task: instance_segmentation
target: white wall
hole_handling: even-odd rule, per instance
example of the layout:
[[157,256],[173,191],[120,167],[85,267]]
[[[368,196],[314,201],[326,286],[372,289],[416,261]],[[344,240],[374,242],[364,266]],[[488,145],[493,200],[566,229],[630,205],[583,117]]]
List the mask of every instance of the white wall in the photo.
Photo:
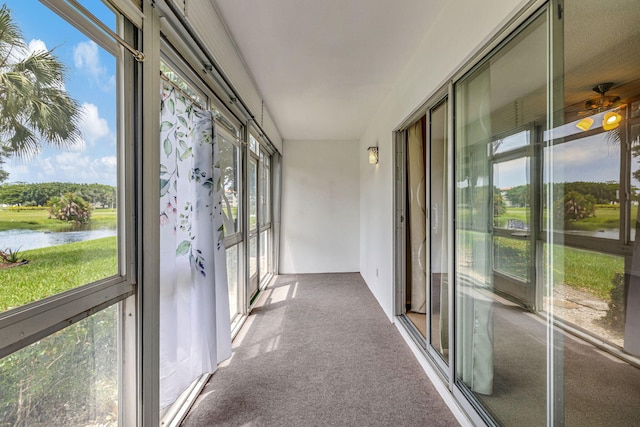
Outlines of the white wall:
[[412,59],[372,119],[360,142],[359,152],[364,152],[368,146],[379,145],[380,162],[376,168],[369,167],[364,156],[359,157],[360,171],[360,272],[373,293],[390,319],[394,315],[393,300],[394,225],[393,220],[393,155],[392,132],[438,89],[445,84],[447,78],[484,44],[488,37],[496,33],[506,20],[525,5],[521,0],[486,0],[479,2],[470,2],[466,0],[450,0],[445,5],[435,23],[429,28]]
[[359,149],[358,141],[293,141],[285,140],[282,170],[282,214],[280,266],[280,274],[332,272],[359,272],[360,209],[359,190],[359,160],[366,157],[366,151]]

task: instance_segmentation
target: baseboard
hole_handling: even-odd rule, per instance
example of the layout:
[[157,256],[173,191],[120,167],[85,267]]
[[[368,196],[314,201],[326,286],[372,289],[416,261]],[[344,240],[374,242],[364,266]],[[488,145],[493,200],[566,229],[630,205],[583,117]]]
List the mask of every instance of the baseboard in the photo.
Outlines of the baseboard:
[[409,333],[396,317],[393,322],[396,327],[416,358],[416,359],[427,375],[430,380],[461,426],[465,426],[473,427],[474,425],[459,405],[448,388],[448,385],[444,383],[440,376],[426,358],[422,350],[416,344]]

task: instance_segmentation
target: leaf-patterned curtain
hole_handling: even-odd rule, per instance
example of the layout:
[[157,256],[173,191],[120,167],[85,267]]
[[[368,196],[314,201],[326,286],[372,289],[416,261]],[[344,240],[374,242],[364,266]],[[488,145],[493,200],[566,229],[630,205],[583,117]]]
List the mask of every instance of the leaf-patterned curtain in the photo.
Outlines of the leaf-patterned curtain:
[[218,363],[231,355],[230,323],[225,254],[222,220],[220,173],[214,127],[215,123],[212,113],[204,110],[163,81],[161,110],[160,221],[160,401],[162,409],[174,401],[181,392],[204,373],[215,371]]

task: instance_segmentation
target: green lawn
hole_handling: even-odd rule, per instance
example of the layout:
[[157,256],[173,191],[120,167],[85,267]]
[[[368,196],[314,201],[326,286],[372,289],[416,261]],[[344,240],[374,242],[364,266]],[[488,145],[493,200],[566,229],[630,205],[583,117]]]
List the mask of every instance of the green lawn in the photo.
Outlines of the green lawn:
[[[554,281],[556,285],[563,284],[589,292],[605,301],[609,301],[610,293],[614,286],[612,282],[616,273],[624,273],[624,262],[623,257],[557,245],[555,246]],[[527,249],[528,245],[521,240],[500,237],[495,239],[495,264],[501,271],[525,278],[532,260]],[[470,231],[458,230],[458,244],[464,243],[469,251],[473,241],[477,241],[479,245],[486,234]],[[465,251],[464,247],[458,247],[458,251]]]
[[[575,230],[590,231],[618,229],[620,221],[620,210],[618,206],[608,205],[597,205],[595,212],[595,216],[567,224],[567,230]],[[528,208],[508,207],[503,215],[494,218],[495,226],[502,227],[506,227],[507,221],[510,219],[520,220],[526,223],[529,209]],[[637,216],[638,206],[631,206],[631,217],[633,221]]]
[[[20,211],[5,209],[7,210],[0,210],[0,231],[15,229],[46,230],[47,231],[70,231],[78,228],[77,226],[64,221],[48,218],[48,210],[20,210]],[[96,229],[103,228],[116,228],[116,221],[117,209],[96,209],[92,211],[91,222],[88,227]]]
[[27,265],[0,269],[0,312],[40,299],[104,278],[117,274],[117,237],[110,237],[21,252],[21,257],[30,261]]
[[511,219],[523,221],[525,223],[529,223],[529,208],[508,207],[503,215],[494,218],[495,226],[500,227],[506,227],[507,221]]
[[610,297],[610,292],[614,286],[612,282],[616,273],[624,273],[624,261],[623,257],[591,251],[582,250],[574,248],[556,246],[556,263],[554,263],[554,284],[558,284],[563,283],[572,287],[587,291],[605,301],[609,301]]
[[[592,231],[618,229],[620,226],[620,209],[617,207],[610,207],[605,205],[596,207],[595,216],[570,223],[567,227],[568,229],[575,230]],[[631,214],[632,214],[632,218],[636,219],[637,207],[633,206]]]

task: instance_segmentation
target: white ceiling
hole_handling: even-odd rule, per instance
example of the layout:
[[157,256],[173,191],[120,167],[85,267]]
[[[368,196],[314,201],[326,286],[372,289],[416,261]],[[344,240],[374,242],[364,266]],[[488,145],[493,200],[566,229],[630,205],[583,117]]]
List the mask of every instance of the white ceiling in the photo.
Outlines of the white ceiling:
[[360,138],[376,110],[406,65],[446,0],[310,0],[211,0],[223,18],[284,140],[352,140]]

